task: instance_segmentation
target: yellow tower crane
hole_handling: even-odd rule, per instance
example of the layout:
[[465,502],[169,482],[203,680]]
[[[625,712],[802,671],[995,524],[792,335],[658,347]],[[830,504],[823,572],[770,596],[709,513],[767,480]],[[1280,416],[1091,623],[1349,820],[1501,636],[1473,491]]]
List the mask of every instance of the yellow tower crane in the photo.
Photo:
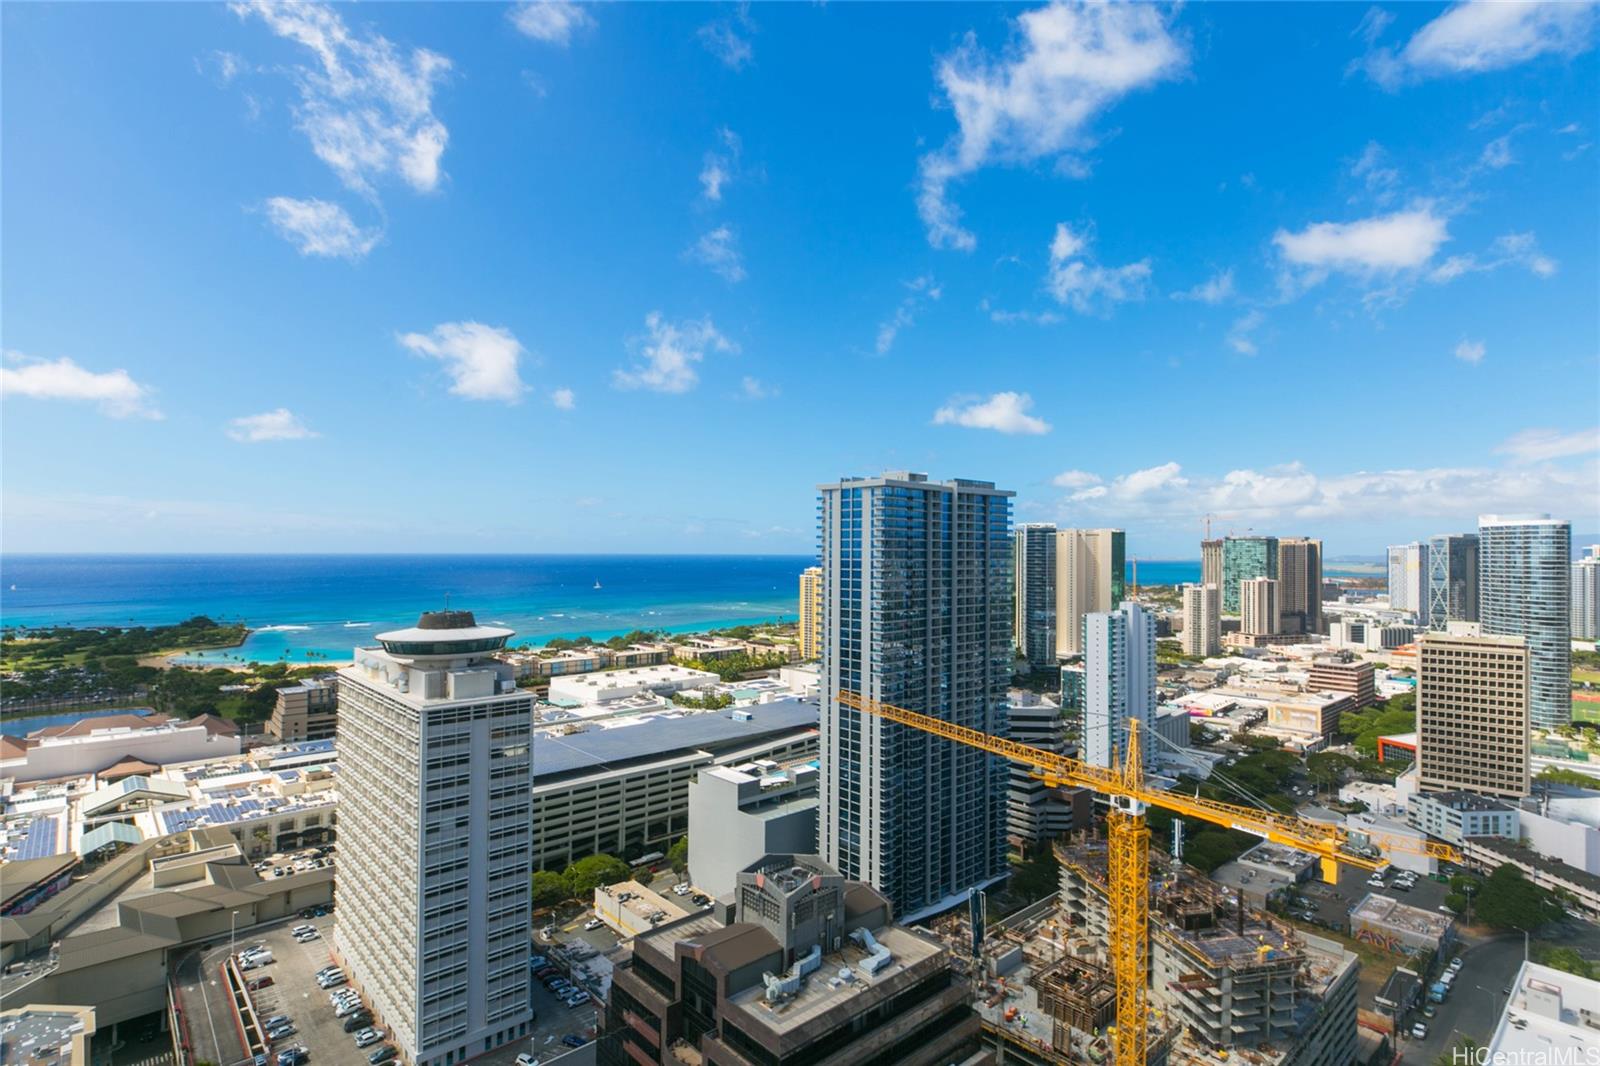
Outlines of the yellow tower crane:
[[1269,811],[1151,788],[1144,781],[1137,719],[1130,719],[1127,747],[1121,767],[1103,768],[1042,749],[1001,738],[843,690],[837,695],[840,704],[870,715],[986,751],[1028,768],[1049,786],[1089,787],[1109,797],[1108,844],[1109,955],[1115,986],[1117,1019],[1113,1036],[1113,1066],[1146,1066],[1149,1010],[1147,1001],[1149,876],[1147,808],[1154,807],[1251,834],[1317,855],[1324,881],[1335,884],[1340,862],[1375,871],[1386,864],[1373,850],[1408,851],[1445,861],[1460,862],[1460,855],[1452,846],[1368,834],[1365,849],[1348,829]]

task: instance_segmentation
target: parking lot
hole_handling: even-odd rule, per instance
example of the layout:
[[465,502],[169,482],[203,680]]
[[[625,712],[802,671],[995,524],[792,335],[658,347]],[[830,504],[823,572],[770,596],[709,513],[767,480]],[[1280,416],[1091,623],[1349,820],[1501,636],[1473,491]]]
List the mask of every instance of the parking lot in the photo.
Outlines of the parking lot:
[[[352,1036],[343,1032],[343,1020],[335,1018],[327,993],[317,986],[315,973],[332,962],[330,946],[334,916],[292,920],[262,934],[239,940],[239,950],[259,944],[269,948],[276,961],[245,973],[253,981],[271,978],[271,984],[250,993],[259,1018],[283,1015],[292,1018],[297,1031],[274,1044],[273,1051],[299,1044],[309,1049],[311,1061],[326,1064],[364,1062],[366,1052],[356,1050]],[[296,942],[290,928],[304,924],[318,928],[322,938],[305,943]]]

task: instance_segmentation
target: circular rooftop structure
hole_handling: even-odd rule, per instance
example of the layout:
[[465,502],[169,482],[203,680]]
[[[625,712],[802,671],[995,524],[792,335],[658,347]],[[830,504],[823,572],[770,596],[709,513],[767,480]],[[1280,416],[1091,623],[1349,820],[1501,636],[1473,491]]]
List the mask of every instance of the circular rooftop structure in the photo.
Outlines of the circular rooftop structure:
[[377,634],[377,639],[387,653],[397,658],[447,658],[486,653],[501,649],[514,631],[508,628],[478,625],[471,611],[446,610],[423,613],[414,627]]

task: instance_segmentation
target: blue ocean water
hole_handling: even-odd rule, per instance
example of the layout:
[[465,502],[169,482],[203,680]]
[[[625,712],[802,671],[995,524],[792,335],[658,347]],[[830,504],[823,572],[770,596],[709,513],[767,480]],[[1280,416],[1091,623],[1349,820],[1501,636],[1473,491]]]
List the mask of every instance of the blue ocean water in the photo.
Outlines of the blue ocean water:
[[255,631],[243,647],[197,657],[233,661],[345,659],[377,631],[413,624],[420,611],[449,606],[474,611],[480,621],[505,624],[518,632],[513,641],[541,643],[553,637],[587,635],[599,638],[641,628],[682,631],[795,617],[800,571],[815,561],[804,556],[296,555],[0,555],[0,625],[166,625],[201,613],[222,621],[242,621]]

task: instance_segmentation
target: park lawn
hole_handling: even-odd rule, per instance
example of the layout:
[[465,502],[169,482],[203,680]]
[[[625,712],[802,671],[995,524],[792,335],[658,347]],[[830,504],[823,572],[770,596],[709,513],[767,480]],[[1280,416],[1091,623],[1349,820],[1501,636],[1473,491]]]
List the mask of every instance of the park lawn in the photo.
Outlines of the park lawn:
[[1578,701],[1574,700],[1572,704],[1572,716],[1574,722],[1585,722],[1600,723],[1600,703]]
[[1600,670],[1577,667],[1572,670],[1572,679],[1574,683],[1583,683],[1600,684]]

